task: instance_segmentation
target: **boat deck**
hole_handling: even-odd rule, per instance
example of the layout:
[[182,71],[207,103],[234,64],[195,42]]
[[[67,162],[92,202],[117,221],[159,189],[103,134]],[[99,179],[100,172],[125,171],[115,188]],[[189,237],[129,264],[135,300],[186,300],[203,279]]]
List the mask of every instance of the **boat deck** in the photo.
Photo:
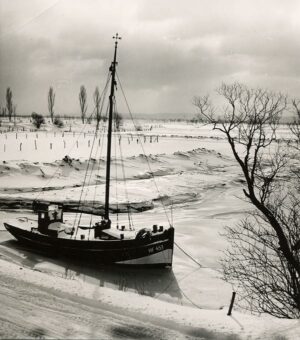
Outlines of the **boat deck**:
[[[65,239],[69,239],[71,238],[75,240],[87,241],[91,240],[104,241],[107,239],[95,238],[94,235],[94,229],[89,227],[91,225],[82,225],[76,226],[70,223],[64,223],[56,222],[49,225],[49,230],[58,231],[57,238]],[[20,218],[11,219],[8,223],[18,228],[36,233],[41,234],[37,229],[38,223],[36,220],[25,217],[18,217]],[[136,235],[136,230],[130,230],[129,228],[122,230],[112,226],[111,228],[103,231],[103,233],[117,240],[126,240],[135,239]],[[73,230],[73,235],[71,234]]]

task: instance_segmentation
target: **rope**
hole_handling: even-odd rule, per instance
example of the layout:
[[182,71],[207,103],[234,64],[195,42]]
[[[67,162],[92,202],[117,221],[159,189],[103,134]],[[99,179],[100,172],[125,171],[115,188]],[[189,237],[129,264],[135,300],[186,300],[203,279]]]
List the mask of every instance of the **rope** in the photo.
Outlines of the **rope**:
[[[114,157],[115,169],[115,190],[117,209],[117,229],[119,225],[119,212],[118,195],[118,175],[117,158],[117,151],[116,153],[117,143],[116,138],[117,136],[115,132],[114,137],[114,141],[115,143],[114,147],[115,153]],[[116,121],[114,121],[114,126],[116,132]]]
[[[83,201],[84,203],[86,200],[86,198],[89,191],[89,187],[91,183],[91,180],[94,168],[96,164],[96,162],[93,162],[92,165],[92,167],[90,171],[89,178],[87,183],[87,187],[85,191],[85,195]],[[92,153],[94,148],[94,144],[97,138],[96,133],[95,133],[93,142],[91,148],[91,155]],[[95,159],[97,159],[97,155],[99,148],[99,147],[97,144],[95,155],[94,154]],[[78,226],[80,223],[82,215],[82,212],[80,212],[80,218],[79,216]],[[90,226],[91,228],[92,220],[92,213],[90,216]],[[90,230],[89,228],[88,238],[89,240],[90,234]],[[82,191],[85,185],[85,183],[84,182],[82,189]],[[91,159],[92,158],[90,158],[89,163]]]
[[203,266],[194,258],[190,255],[181,247],[175,242],[173,243],[188,257],[194,262],[201,268],[203,268]]
[[[82,205],[82,198],[84,189],[86,184],[86,180],[88,175],[88,171],[90,166],[91,158],[95,143],[96,137],[96,132],[95,132],[93,140],[86,170],[82,187],[79,200],[78,202],[78,206],[79,210]],[[80,211],[79,215],[78,224],[77,221],[78,212],[77,211],[74,221],[73,226],[74,228],[77,222],[77,226],[78,226],[81,220],[82,214]],[[110,72],[107,77],[106,85],[105,86],[103,92],[102,90],[101,98],[103,98],[103,93],[106,93],[108,86],[110,78]],[[93,169],[95,165],[93,162],[91,173],[90,171],[89,182],[90,182],[92,174]],[[86,189],[84,199],[85,201],[88,191],[88,189]],[[76,238],[78,230],[76,227],[76,231],[74,235],[74,238]],[[96,106],[89,118],[90,119],[94,113],[96,109]],[[100,114],[102,111],[103,105],[102,105],[100,110]],[[98,146],[97,145],[96,153],[96,155],[98,150]],[[102,101],[103,104],[104,98]],[[87,125],[86,123],[85,126]],[[91,224],[91,219],[90,222]]]
[[[120,142],[119,146],[120,154],[120,158],[122,171],[124,186],[125,196],[127,204],[127,212],[128,216],[129,228],[131,230],[133,229],[134,231],[134,227],[132,217],[130,204],[127,187],[127,182],[125,173],[124,160],[122,147]],[[117,109],[116,104],[115,102],[116,112],[117,114]],[[119,132],[119,137],[121,136]]]
[[[167,291],[174,281],[175,281],[178,283],[184,280],[189,276],[193,274],[199,270],[201,268],[199,267],[195,269],[188,273],[183,277],[177,281],[175,277],[169,281],[169,282],[162,292],[157,295],[156,297],[158,298]],[[189,298],[183,290],[178,286],[179,291],[180,291],[185,298],[193,305],[197,308],[199,309],[203,309]]]
[[[83,133],[87,126],[85,123],[79,132],[79,133],[77,138],[71,146],[67,151],[67,154],[71,153],[76,144]],[[52,176],[50,177],[43,188],[47,187],[51,182],[60,169],[59,164],[56,167],[56,169]],[[107,91],[109,82],[110,80],[110,73],[109,71],[107,78],[105,87],[101,94],[101,98],[103,98]],[[96,108],[94,108],[93,112],[88,116],[87,121],[91,119],[95,112]],[[42,189],[35,197],[36,201],[44,191]],[[102,110],[103,104],[104,99],[102,102],[101,110]]]
[[[151,178],[152,178],[157,191],[160,197],[161,197],[161,194],[156,182],[155,179],[153,172],[151,168],[150,163],[144,149],[141,139],[139,134],[137,134],[138,139],[142,149],[143,153],[145,156],[150,172]],[[135,129],[138,132],[137,127],[134,120],[125,94],[120,80],[117,71],[116,73],[117,77],[126,105],[132,121]],[[164,211],[166,217],[170,226],[171,226],[171,223],[169,217],[167,213],[166,207],[162,199],[161,201]]]
[[[86,128],[87,125],[85,123],[83,127],[80,131],[78,135],[78,137],[68,150],[67,153],[67,154],[71,153],[71,152],[82,134]],[[43,189],[47,187],[51,182],[60,169],[59,164],[57,164],[56,169],[53,174],[48,180],[45,185],[42,189]],[[36,201],[44,191],[42,190],[35,196]],[[92,116],[93,112],[91,115]]]
[[[99,160],[99,165],[97,175],[97,177],[100,177],[100,172],[101,168],[100,164],[101,158],[103,147],[104,134],[103,132],[100,136],[99,140],[100,146]],[[95,184],[94,193],[92,206],[94,209],[96,202],[96,195],[97,191],[97,187]],[[101,127],[103,128],[104,123],[102,120],[101,125],[102,125]],[[92,220],[92,216],[91,214],[91,218]]]
[[[82,201],[82,197],[85,186],[86,181],[90,164],[91,160],[91,157],[95,140],[96,138],[96,134],[94,134],[93,142],[92,145],[91,150],[89,156],[89,158],[86,170],[82,187],[79,200],[78,203],[78,205],[79,209],[82,205],[81,203]],[[78,225],[79,225],[82,216],[82,212],[79,213],[79,218],[77,226]],[[77,212],[74,220],[73,227],[75,227],[77,218]],[[74,235],[74,238],[76,238],[78,230],[78,228],[77,227],[76,232]]]

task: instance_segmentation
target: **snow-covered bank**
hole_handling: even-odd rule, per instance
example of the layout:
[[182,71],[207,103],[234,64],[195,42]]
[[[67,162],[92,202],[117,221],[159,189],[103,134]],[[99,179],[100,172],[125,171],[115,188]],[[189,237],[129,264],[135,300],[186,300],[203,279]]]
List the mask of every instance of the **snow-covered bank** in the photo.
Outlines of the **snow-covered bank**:
[[[37,310],[46,308],[39,303],[39,296],[34,294],[32,286],[39,287],[47,290],[44,298],[49,299],[48,303],[54,310],[50,316],[48,312],[44,318],[40,313],[39,318],[34,321],[37,329],[43,329],[45,336],[55,337],[69,330],[69,334],[65,333],[64,337],[88,337],[93,331],[96,338],[101,332],[101,327],[105,328],[106,324],[97,323],[93,319],[88,326],[83,319],[82,326],[80,316],[76,314],[77,310],[72,310],[74,304],[80,304],[80,309],[84,314],[89,307],[93,307],[95,313],[111,313],[119,315],[116,320],[114,315],[109,315],[114,324],[123,324],[123,316],[136,319],[136,325],[144,322],[144,328],[149,330],[155,326],[168,329],[162,338],[168,339],[174,336],[171,329],[180,337],[185,338],[228,339],[298,339],[300,332],[300,320],[280,320],[267,316],[255,316],[247,315],[234,311],[231,317],[227,316],[227,307],[221,310],[207,310],[173,304],[128,292],[117,291],[104,287],[100,287],[75,280],[68,280],[25,268],[13,263],[0,259],[0,276],[3,284],[0,288],[1,295],[11,296],[17,281],[21,281],[22,291],[15,290],[15,308],[18,309],[18,300],[31,303],[22,319],[13,314],[11,322],[17,324],[33,318]],[[59,319],[64,316],[64,309],[59,311],[57,301],[63,297],[66,302],[65,309],[71,316],[68,325],[68,318],[64,317],[64,324],[59,323]],[[5,305],[1,304],[1,311],[0,324],[4,325],[9,321],[5,317]],[[11,332],[1,327],[2,331],[8,336],[18,334],[12,328]],[[70,326],[74,324],[75,316],[78,321],[78,328],[71,331]]]
[[[112,181],[111,212],[118,210],[123,213],[129,205],[131,210],[136,212],[152,209],[162,200],[166,206],[196,201],[208,190],[211,185],[218,187],[237,178],[236,169],[232,160],[215,151],[204,148],[199,148],[186,151],[176,151],[171,154],[156,154],[131,156],[121,160],[117,159],[112,162],[112,176],[119,174],[117,180]],[[36,199],[48,201],[60,201],[64,203],[65,211],[77,211],[79,199],[82,195],[82,185],[88,163],[85,159],[74,159],[66,156],[61,160],[53,162],[5,161],[0,166],[0,209],[30,209],[32,201]],[[81,211],[86,212],[98,213],[102,211],[105,183],[105,162],[101,159],[93,161],[89,182],[84,191],[85,202],[80,207]],[[126,180],[120,176],[124,168],[126,172]],[[159,193],[154,184],[153,175],[159,188]],[[225,175],[227,176],[220,180],[220,174]],[[151,163],[151,169],[147,166]]]
[[[103,328],[102,316],[110,330],[112,322],[116,324],[117,333],[104,333],[107,338],[122,337],[161,338],[165,339],[182,338],[237,339],[241,338],[278,339],[295,338],[298,325],[296,321],[276,320],[267,316],[257,317],[237,313],[235,308],[232,319],[226,316],[232,290],[231,286],[220,279],[219,261],[227,242],[221,235],[225,225],[234,225],[252,207],[242,199],[243,180],[239,168],[226,151],[226,142],[219,138],[210,143],[210,135],[195,126],[180,124],[180,131],[174,131],[174,126],[162,126],[152,129],[151,133],[158,134],[160,139],[150,142],[150,135],[138,136],[146,142],[146,155],[141,153],[139,140],[134,136],[122,136],[121,144],[128,152],[112,160],[112,175],[117,177],[111,184],[111,207],[117,201],[126,205],[132,203],[132,219],[135,230],[159,222],[163,224],[171,220],[175,228],[175,243],[173,270],[159,272],[142,270],[133,274],[123,269],[96,268],[92,274],[85,264],[77,266],[40,255],[19,245],[4,229],[3,222],[19,216],[37,220],[37,216],[23,208],[29,208],[33,199],[61,201],[74,208],[82,194],[87,208],[95,200],[98,213],[104,197],[105,162],[101,152],[92,159],[86,191],[81,192],[87,166],[92,134],[82,137],[82,148],[76,145],[76,135],[61,132],[53,142],[54,133],[39,132],[38,137],[35,132],[16,136],[13,132],[0,135],[0,139],[10,142],[11,152],[6,148],[0,171],[0,258],[14,261],[14,265],[1,261],[0,277],[5,288],[2,292],[3,312],[10,306],[10,319],[17,318],[14,328],[16,337],[25,337],[19,325],[29,322],[48,330],[46,335],[50,337],[99,337],[99,324]],[[128,224],[127,214],[111,214],[112,223]],[[131,318],[130,326],[136,333],[128,333],[128,327],[120,331],[115,319],[124,323],[127,316]],[[67,212],[64,217],[66,222],[74,220],[74,212]],[[90,216],[83,214],[82,223],[94,223]],[[75,143],[74,155],[67,151],[70,142]],[[197,132],[204,132],[203,138],[192,138]],[[152,327],[169,329],[161,334]],[[141,324],[141,328],[134,327],[134,321]],[[32,138],[38,139],[36,149]],[[63,328],[66,323],[69,330],[65,333]],[[77,322],[81,322],[85,325],[80,329]],[[170,135],[166,140],[162,135]],[[57,322],[57,314],[62,322]]]

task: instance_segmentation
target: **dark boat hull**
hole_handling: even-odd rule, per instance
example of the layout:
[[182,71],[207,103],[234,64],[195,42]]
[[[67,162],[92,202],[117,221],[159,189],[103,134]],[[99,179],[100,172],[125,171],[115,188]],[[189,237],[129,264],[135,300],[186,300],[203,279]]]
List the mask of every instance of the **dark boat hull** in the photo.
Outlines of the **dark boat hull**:
[[150,240],[145,241],[136,239],[128,240],[106,240],[108,241],[70,239],[54,237],[26,230],[4,222],[5,227],[16,239],[30,247],[34,251],[41,251],[51,256],[74,258],[96,264],[113,264],[136,265],[172,266],[173,249],[174,241],[174,228],[171,227],[160,234],[153,234]]

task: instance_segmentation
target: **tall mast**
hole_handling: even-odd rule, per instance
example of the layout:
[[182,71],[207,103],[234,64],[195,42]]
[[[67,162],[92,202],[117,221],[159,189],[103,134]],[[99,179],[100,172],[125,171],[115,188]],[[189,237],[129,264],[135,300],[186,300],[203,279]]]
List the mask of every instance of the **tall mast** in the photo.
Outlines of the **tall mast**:
[[122,38],[118,36],[117,32],[116,35],[112,38],[115,39],[114,58],[112,63],[110,67],[111,77],[111,87],[109,99],[109,113],[108,126],[107,143],[107,147],[106,170],[106,180],[105,203],[105,211],[104,218],[108,220],[109,218],[109,204],[110,182],[110,177],[111,155],[111,147],[112,131],[112,127],[114,99],[114,92],[116,83],[115,78],[116,67],[117,63],[116,61],[118,41]]

